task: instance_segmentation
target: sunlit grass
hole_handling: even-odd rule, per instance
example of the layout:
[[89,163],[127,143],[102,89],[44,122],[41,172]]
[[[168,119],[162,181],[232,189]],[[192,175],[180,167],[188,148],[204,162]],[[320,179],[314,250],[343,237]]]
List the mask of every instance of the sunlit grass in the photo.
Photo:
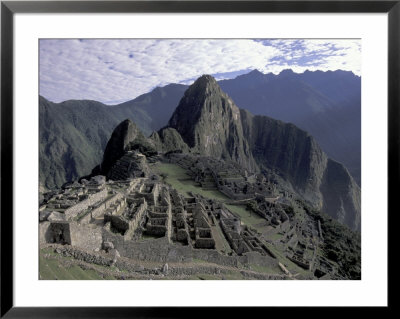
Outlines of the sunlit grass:
[[161,174],[165,174],[165,182],[169,184],[184,196],[190,196],[190,192],[200,195],[210,199],[220,200],[224,201],[230,199],[218,190],[205,190],[193,180],[191,178],[187,173],[185,169],[176,164],[164,163],[160,163],[155,166]]

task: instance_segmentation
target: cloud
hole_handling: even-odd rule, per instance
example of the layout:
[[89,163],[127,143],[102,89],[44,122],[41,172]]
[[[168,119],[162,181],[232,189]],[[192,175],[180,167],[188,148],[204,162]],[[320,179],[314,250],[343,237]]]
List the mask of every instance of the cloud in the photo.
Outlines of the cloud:
[[233,77],[247,70],[257,69],[265,73],[272,72],[276,74],[282,70],[290,68],[297,72],[308,70],[334,70],[339,69],[352,71],[359,76],[361,72],[361,43],[357,40],[264,40],[238,39],[226,40],[218,39],[208,40],[168,39],[164,40],[132,39],[115,40],[89,39],[70,39],[50,40],[42,39],[40,43],[40,94],[53,101],[58,102],[69,99],[90,99],[110,103],[117,101],[125,101],[147,92],[156,86],[161,86],[171,83],[190,83],[202,74],[212,74],[219,79]]

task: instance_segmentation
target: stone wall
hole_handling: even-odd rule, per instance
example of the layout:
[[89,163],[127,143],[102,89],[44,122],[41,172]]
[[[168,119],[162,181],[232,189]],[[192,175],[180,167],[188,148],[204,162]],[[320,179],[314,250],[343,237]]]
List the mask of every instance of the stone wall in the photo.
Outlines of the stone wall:
[[218,188],[219,191],[224,194],[228,197],[235,200],[245,200],[254,198],[254,193],[252,194],[245,194],[241,192],[239,192],[235,193],[231,188],[225,185],[219,185]]
[[117,193],[109,199],[101,203],[91,211],[91,218],[95,218],[100,216],[106,212],[104,211],[119,200],[123,198],[123,194],[119,193]]
[[128,235],[132,234],[137,228],[141,220],[143,215],[147,208],[148,207],[145,198],[142,198],[139,206],[134,213],[134,214],[129,222],[129,226],[130,230]]
[[113,261],[113,257],[111,257],[101,252],[94,253],[81,250],[78,248],[66,245],[61,247],[57,247],[57,252],[64,256],[65,257],[72,257],[78,260],[93,264],[95,264],[103,266],[109,266],[112,262]]
[[79,247],[88,250],[92,251],[96,249],[101,249],[102,241],[102,229],[97,227],[91,227],[91,225],[80,225],[72,221],[69,226],[70,226],[71,245]]
[[113,243],[115,249],[119,251],[120,255],[129,258],[140,260],[146,260],[160,262],[166,262],[168,261],[173,262],[191,261],[191,257],[190,248],[186,246],[181,246],[181,247],[170,244],[167,237],[141,242],[136,242],[129,240],[125,240],[123,236],[109,232],[106,226],[103,230],[103,240],[108,241]]
[[[116,268],[132,272],[147,274],[159,275],[162,271],[161,268],[148,269],[136,263],[132,263],[122,258],[115,261],[110,255],[102,252],[90,252],[74,247],[67,245],[58,247],[55,251],[65,257],[72,257],[77,260],[92,264],[103,266],[109,266],[113,264]],[[230,274],[231,270],[212,266],[199,264],[194,267],[170,267],[168,271],[168,275],[176,276],[183,275],[210,274]],[[280,280],[289,278],[287,275],[279,274],[264,274],[245,271],[239,271],[245,277],[253,279],[266,280],[276,279]],[[171,261],[174,259],[171,253]]]
[[63,221],[57,221],[53,222],[43,222],[39,224],[39,239],[40,243],[52,243],[67,244],[71,244],[71,238],[70,231],[69,222]]
[[262,255],[256,252],[248,252],[246,253],[245,253],[243,257],[244,257],[243,261],[247,264],[257,265],[267,267],[274,267],[278,266],[278,260],[270,256],[266,255]]
[[39,240],[40,244],[46,243],[50,243],[50,236],[49,232],[50,222],[46,221],[44,222],[39,223]]
[[202,249],[192,249],[192,256],[193,258],[202,260],[221,265],[228,266],[237,267],[243,264],[244,259],[239,256],[227,256],[221,255],[218,251],[214,250]]
[[[140,191],[137,194],[138,197],[144,197],[150,205],[157,205],[157,201],[159,196],[160,189],[160,185],[157,183],[153,183],[155,184],[144,184],[144,187],[141,187]],[[148,191],[148,188],[151,188],[151,191]]]
[[78,222],[81,224],[89,224],[92,220],[91,213],[89,210],[83,217],[79,218]]
[[150,241],[140,242],[135,242],[128,240],[124,240],[123,236],[112,233],[105,228],[103,231],[103,240],[112,242],[114,246],[122,256],[140,260],[147,260],[159,262],[190,262],[197,259],[220,265],[236,267],[244,265],[253,264],[264,266],[278,266],[278,261],[269,256],[263,256],[256,252],[248,253],[242,256],[226,256],[221,254],[217,251],[212,249],[194,249],[189,246],[182,246],[169,243],[167,237],[164,237]]
[[86,199],[80,202],[73,206],[72,206],[65,210],[65,214],[67,218],[67,219],[71,220],[84,210],[98,202],[105,199],[107,197],[108,193],[107,189],[106,189],[101,190],[101,191],[91,195]]
[[104,221],[105,223],[110,222],[113,228],[120,232],[121,234],[125,234],[126,231],[129,230],[129,222],[124,216],[118,215],[105,214],[104,217]]
[[39,224],[39,237],[40,243],[54,243],[71,245],[89,250],[93,250],[97,248],[101,249],[102,239],[102,229],[95,227],[93,228],[88,225],[81,225],[74,222],[63,222],[43,222]]

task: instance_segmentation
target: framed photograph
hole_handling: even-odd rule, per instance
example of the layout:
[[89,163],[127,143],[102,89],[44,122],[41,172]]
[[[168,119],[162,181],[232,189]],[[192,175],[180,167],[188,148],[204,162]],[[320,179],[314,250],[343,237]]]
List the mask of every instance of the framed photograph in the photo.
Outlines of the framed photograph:
[[397,208],[394,193],[398,185],[400,3],[396,1],[1,1],[1,317],[187,317],[194,309],[203,315],[210,311],[222,316],[228,306],[245,315],[251,307],[283,307],[289,312],[310,311],[309,307],[378,307],[389,310],[389,213]]

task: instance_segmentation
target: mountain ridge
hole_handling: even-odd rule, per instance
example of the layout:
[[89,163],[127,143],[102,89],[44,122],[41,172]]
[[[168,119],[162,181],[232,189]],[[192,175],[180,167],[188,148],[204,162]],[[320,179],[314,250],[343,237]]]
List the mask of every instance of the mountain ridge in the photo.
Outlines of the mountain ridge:
[[[210,76],[201,76],[192,86],[188,88],[171,118],[168,126],[153,134],[151,138],[156,145],[164,142],[161,136],[165,130],[175,130],[177,134],[172,135],[173,145],[179,145],[184,141],[187,146],[188,151],[226,160],[231,160],[252,171],[256,171],[264,168],[277,170],[285,180],[289,181],[296,192],[319,209],[322,209],[331,216],[345,223],[353,229],[360,229],[360,190],[344,166],[328,157],[321,149],[311,135],[292,124],[278,121],[268,117],[258,115],[254,116],[248,111],[240,110],[233,102],[219,87],[216,81]],[[162,151],[172,151],[175,149],[166,149]]]
[[[142,95],[134,100],[110,106],[94,101],[71,100],[60,103],[55,103],[48,101],[43,97],[39,97],[40,180],[42,185],[50,189],[61,185],[65,182],[89,173],[94,164],[98,164],[112,131],[122,120],[129,118],[133,120],[145,135],[149,135],[165,126],[179,102],[187,86],[176,84],[171,84]],[[303,120],[291,121],[299,127],[311,133],[329,156],[334,159],[345,164],[360,186],[360,160],[361,156],[360,139],[361,126],[359,104],[355,103],[349,106],[345,105],[328,109]],[[264,74],[258,71],[253,71],[235,78],[241,80],[237,88],[246,87],[245,78],[249,79],[248,88],[254,87],[254,75],[265,83],[280,75]],[[302,74],[330,74],[334,76],[337,72],[307,71]],[[166,137],[172,141],[173,131],[169,130]],[[341,72],[354,78],[360,78],[347,72]],[[232,93],[228,89],[227,94],[232,98]],[[233,83],[235,79],[229,81]]]

